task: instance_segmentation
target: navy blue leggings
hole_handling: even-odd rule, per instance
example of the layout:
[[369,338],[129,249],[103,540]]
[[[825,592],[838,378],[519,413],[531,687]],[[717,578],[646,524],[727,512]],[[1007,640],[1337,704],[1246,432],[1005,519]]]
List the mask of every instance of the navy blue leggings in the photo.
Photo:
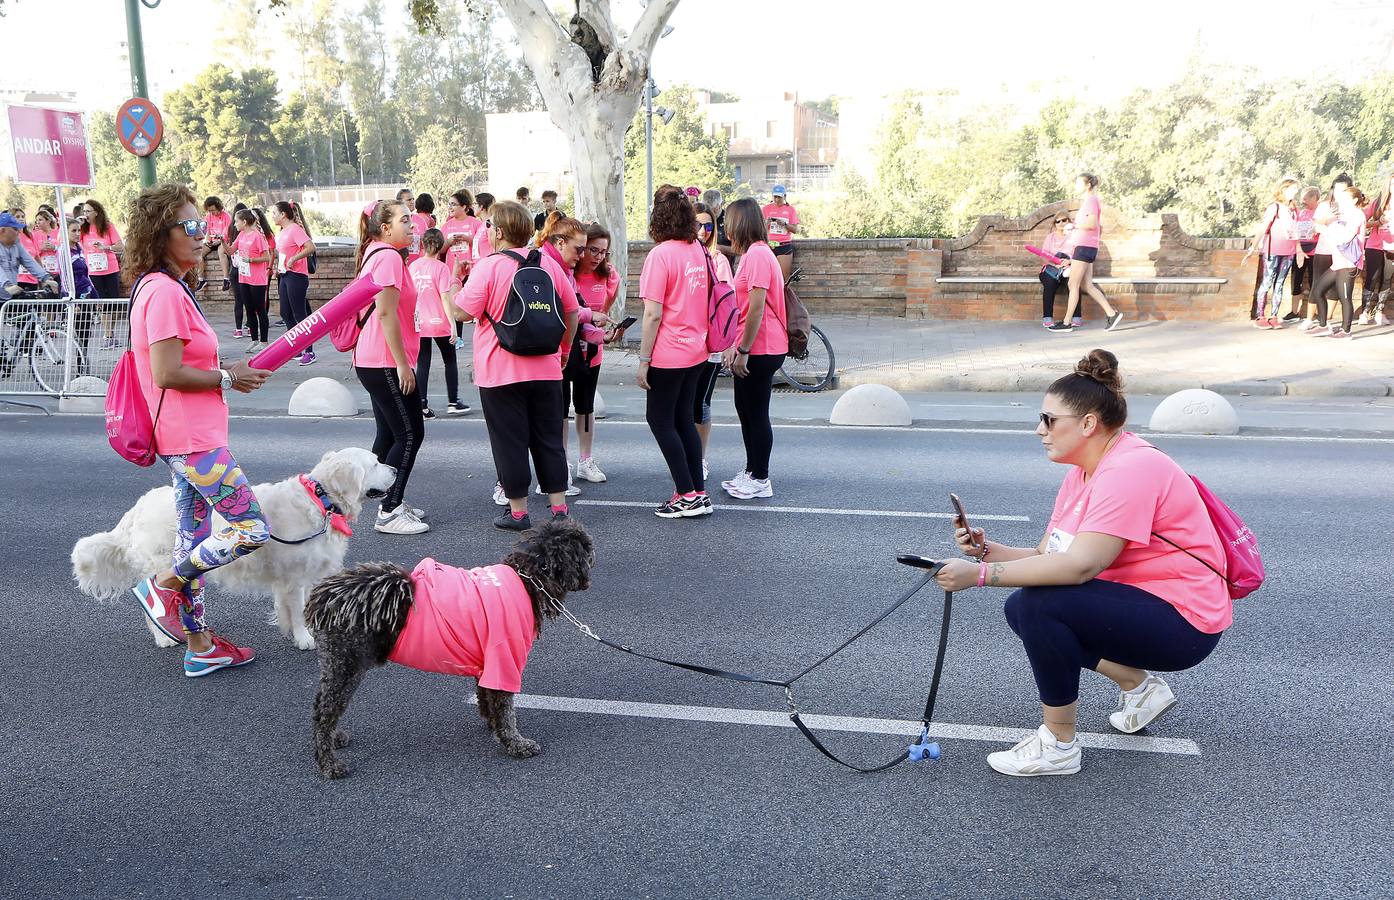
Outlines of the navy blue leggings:
[[1222,633],[1206,634],[1193,627],[1165,600],[1134,586],[1095,579],[1080,585],[1021,588],[1010,595],[1003,609],[1008,623],[1024,644],[1043,705],[1065,706],[1078,700],[1080,670],[1096,668],[1102,659],[1145,670],[1178,671],[1192,668],[1212,653]]

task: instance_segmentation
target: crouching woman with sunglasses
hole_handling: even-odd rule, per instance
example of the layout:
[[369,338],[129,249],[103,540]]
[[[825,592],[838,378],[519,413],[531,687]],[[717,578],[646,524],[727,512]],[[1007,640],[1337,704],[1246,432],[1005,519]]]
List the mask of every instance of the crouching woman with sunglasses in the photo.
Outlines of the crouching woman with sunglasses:
[[1115,356],[1097,348],[1078,363],[1074,372],[1055,381],[1044,398],[1038,432],[1050,460],[1070,467],[1060,488],[1045,535],[1035,548],[1016,548],[989,541],[980,529],[955,531],[956,543],[974,560],[950,560],[936,576],[940,586],[953,592],[975,586],[1019,588],[1005,602],[1006,619],[1025,647],[1042,704],[1044,724],[1010,749],[989,754],[988,763],[998,772],[1012,776],[1065,775],[1080,771],[1082,754],[1076,740],[1076,711],[1081,669],[1095,670],[1122,689],[1117,709],[1108,717],[1112,728],[1128,734],[1143,729],[1177,702],[1170,686],[1148,670],[1179,671],[1195,667],[1212,652],[1233,616],[1226,582],[1215,573],[1226,571],[1222,545],[1193,481],[1170,457],[1123,428],[1128,415]]

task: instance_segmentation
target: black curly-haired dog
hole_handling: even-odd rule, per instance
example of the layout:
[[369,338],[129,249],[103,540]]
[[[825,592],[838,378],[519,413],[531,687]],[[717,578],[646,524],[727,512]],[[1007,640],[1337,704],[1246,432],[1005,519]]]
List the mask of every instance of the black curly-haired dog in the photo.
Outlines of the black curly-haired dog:
[[[349,770],[334,754],[349,741],[338,725],[365,673],[392,660],[421,669],[476,677],[478,710],[507,755],[523,759],[539,753],[542,745],[518,733],[513,691],[483,686],[483,680],[517,684],[532,640],[540,635],[543,620],[556,617],[565,594],[588,589],[594,558],[593,542],[583,527],[569,519],[548,521],[522,535],[500,565],[471,570],[457,569],[426,559],[412,573],[388,562],[366,563],[325,579],[315,586],[305,607],[305,619],[316,640],[321,677],[313,708],[314,750],[319,772],[327,778],[341,778]],[[425,662],[417,658],[423,645],[430,651]],[[459,653],[467,654],[480,653],[461,663]],[[461,639],[473,649],[459,651]],[[458,616],[469,622],[441,621]]]

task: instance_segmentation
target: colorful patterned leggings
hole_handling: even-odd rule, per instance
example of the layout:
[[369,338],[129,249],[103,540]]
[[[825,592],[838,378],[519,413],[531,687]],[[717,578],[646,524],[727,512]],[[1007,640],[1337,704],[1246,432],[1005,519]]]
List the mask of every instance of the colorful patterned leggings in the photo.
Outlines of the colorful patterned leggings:
[[[266,521],[240,466],[226,447],[186,454],[161,457],[172,471],[177,523],[173,560],[175,573],[185,582],[183,592],[186,600],[179,612],[186,633],[207,631],[204,615],[202,575],[254,551],[270,538]],[[213,534],[210,506],[227,522],[228,526]]]

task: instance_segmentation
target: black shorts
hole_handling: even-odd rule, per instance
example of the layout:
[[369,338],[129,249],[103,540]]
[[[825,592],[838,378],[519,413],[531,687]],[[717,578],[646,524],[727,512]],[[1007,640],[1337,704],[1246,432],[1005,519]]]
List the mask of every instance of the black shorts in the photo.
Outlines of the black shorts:
[[1075,247],[1071,253],[1071,259],[1087,263],[1094,263],[1097,257],[1097,248],[1093,247]]
[[773,249],[774,256],[779,256],[792,255],[793,251],[792,240],[777,244]]

